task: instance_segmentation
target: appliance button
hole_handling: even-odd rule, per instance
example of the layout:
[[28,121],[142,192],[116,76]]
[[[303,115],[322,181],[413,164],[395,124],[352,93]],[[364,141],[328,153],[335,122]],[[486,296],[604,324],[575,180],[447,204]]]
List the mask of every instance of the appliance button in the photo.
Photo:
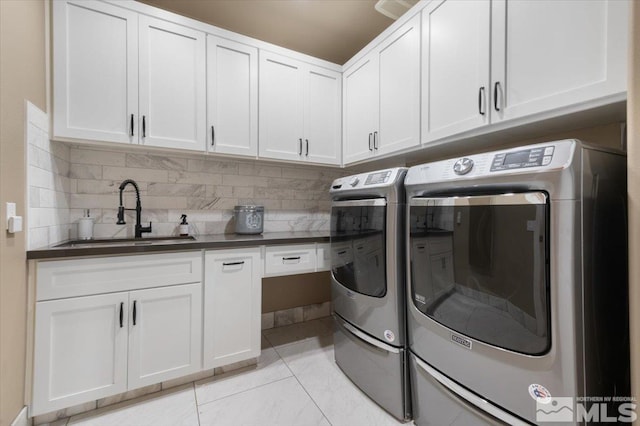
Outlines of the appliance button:
[[553,156],[545,156],[542,161],[542,165],[547,165],[551,163],[552,157]]
[[554,151],[554,147],[552,146],[548,147],[546,147],[544,151],[544,155],[546,156],[550,156],[552,155]]
[[454,172],[459,175],[463,175],[468,173],[472,170],[474,163],[472,159],[468,158],[462,158],[455,162],[454,166],[453,167]]
[[360,181],[358,177],[355,177],[349,182],[350,186],[355,187]]

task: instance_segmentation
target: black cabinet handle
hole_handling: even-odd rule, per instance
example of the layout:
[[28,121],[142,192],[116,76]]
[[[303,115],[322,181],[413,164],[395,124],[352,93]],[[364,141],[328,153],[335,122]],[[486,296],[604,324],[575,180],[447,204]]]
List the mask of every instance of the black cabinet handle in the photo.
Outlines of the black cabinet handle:
[[136,305],[136,301],[134,301],[133,304],[133,324],[135,327],[136,323],[137,312]]
[[498,106],[498,91],[500,83],[497,80],[494,85],[494,91],[493,96],[494,104],[494,108],[496,111],[500,111],[500,109]]
[[123,328],[123,308],[124,303],[122,301],[120,305],[119,320],[120,328]]
[[213,125],[212,124],[211,129],[212,141],[211,146],[214,146],[215,144],[215,130]]
[[295,256],[297,257],[282,257],[283,261],[288,260],[299,260],[302,258],[299,256]]
[[227,266],[242,265],[246,262],[243,261],[239,261],[235,262],[225,262],[224,261],[223,266]]
[[309,152],[309,143],[308,139],[305,139],[306,145],[306,152],[305,156],[307,156],[308,158]]
[[146,118],[143,114],[142,125],[142,136],[143,138],[146,137]]
[[480,115],[484,115],[487,113],[483,110],[485,87],[483,86],[481,87],[480,87],[478,95],[478,105],[479,113]]
[[369,150],[372,151],[373,151],[372,146],[372,142],[371,142],[373,133],[369,133],[369,141],[368,139],[369,145]]
[[302,149],[303,151],[302,144],[302,138],[300,138],[299,141],[299,155],[302,156]]
[[373,139],[374,149],[377,150],[378,150],[378,133],[376,130],[373,134]]
[[131,114],[130,121],[130,136],[133,137],[134,135],[134,114]]

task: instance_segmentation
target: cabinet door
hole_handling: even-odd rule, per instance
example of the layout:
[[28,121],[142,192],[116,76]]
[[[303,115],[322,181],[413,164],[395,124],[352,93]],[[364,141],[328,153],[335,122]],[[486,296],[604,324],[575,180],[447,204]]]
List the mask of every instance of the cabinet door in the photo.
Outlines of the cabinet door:
[[127,343],[128,321],[126,312],[128,303],[128,293],[115,293],[111,294],[71,298],[36,303],[33,398],[31,414],[38,415],[123,392],[127,390]]
[[379,141],[373,149],[378,153],[388,153],[420,145],[420,17],[419,14],[391,35],[381,48],[379,53],[380,91],[380,110]]
[[305,142],[303,155],[309,161],[328,164],[340,164],[341,158],[341,87],[342,79],[340,73],[331,71],[317,67],[306,67],[305,72],[305,88],[304,97],[305,101],[304,118],[304,132]]
[[202,330],[202,283],[196,283],[130,292],[129,303],[129,342],[128,387],[133,389],[190,374],[201,370]]
[[54,137],[64,137],[124,143],[137,142],[138,129],[131,120],[137,120],[138,108],[138,48],[137,33],[138,17],[136,13],[100,1],[53,1],[53,52],[54,118],[53,123]]
[[141,15],[139,19],[140,87],[141,143],[145,145],[203,151],[206,143],[205,121],[206,96],[205,63],[205,34],[200,32],[164,21]]
[[258,139],[258,50],[254,47],[208,35],[207,40],[207,78],[208,96],[207,100],[208,110],[208,151],[213,152],[257,157]]
[[582,0],[546,1],[532,2],[497,0],[492,3],[492,93],[497,95],[496,101],[491,104],[493,121],[506,120],[552,110],[584,102],[601,100],[612,95],[626,95],[626,66],[628,11],[629,1]]
[[236,362],[259,356],[261,348],[260,328],[261,308],[261,275],[260,248],[253,249],[209,251],[205,253],[205,291],[204,352],[204,369],[211,368]]
[[345,164],[365,159],[373,155],[373,144],[374,132],[378,131],[379,116],[378,55],[374,52],[352,66],[343,75],[344,101],[343,144],[343,156]]
[[259,89],[260,93],[259,102],[259,136],[260,140],[259,149],[260,157],[288,160],[302,160],[303,148],[303,64],[295,60],[268,52],[260,51]]
[[422,47],[423,51],[422,82],[422,141],[426,142],[470,130],[489,123],[488,102],[489,98],[490,12],[490,4],[489,0],[465,1],[446,0],[432,2],[422,13]]

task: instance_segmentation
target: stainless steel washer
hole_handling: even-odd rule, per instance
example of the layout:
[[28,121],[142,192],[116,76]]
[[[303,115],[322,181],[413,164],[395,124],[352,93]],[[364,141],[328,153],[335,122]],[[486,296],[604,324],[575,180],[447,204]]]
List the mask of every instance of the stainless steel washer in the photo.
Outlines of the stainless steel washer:
[[410,419],[406,355],[406,328],[403,220],[405,212],[403,189],[403,182],[406,172],[405,168],[393,168],[338,179],[333,182],[330,192],[332,199],[331,222],[332,297],[336,330],[334,336],[335,359],[340,368],[362,390],[387,411],[399,419]]
[[[620,416],[621,398],[629,397],[629,356],[626,227],[626,157],[622,154],[588,146],[576,140],[565,140],[481,154],[412,167],[405,178],[408,210],[407,220],[408,326],[414,417],[416,425],[471,424],[579,424],[603,417],[603,406],[593,406],[591,402],[605,401],[606,416]],[[571,423],[555,423],[565,414]],[[597,398],[582,403],[581,398]]]

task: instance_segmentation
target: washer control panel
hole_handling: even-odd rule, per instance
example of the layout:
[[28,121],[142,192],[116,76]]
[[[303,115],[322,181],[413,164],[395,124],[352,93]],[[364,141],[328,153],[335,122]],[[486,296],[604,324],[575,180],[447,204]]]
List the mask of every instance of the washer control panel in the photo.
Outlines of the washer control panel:
[[392,172],[390,169],[385,171],[377,172],[368,174],[366,179],[364,185],[372,185],[385,184],[388,182]]
[[494,155],[490,170],[490,172],[525,168],[530,167],[544,166],[550,164],[554,153],[554,146],[545,146],[528,149],[508,152],[501,152]]
[[453,168],[454,172],[458,175],[464,175],[468,173],[472,170],[474,163],[473,159],[468,158],[464,158],[460,159],[455,162]]
[[407,169],[398,167],[399,168],[394,168],[344,177],[336,179],[332,184],[330,191],[333,193],[352,190],[368,190],[374,188],[389,187],[397,184],[400,177],[403,178],[406,170]]

